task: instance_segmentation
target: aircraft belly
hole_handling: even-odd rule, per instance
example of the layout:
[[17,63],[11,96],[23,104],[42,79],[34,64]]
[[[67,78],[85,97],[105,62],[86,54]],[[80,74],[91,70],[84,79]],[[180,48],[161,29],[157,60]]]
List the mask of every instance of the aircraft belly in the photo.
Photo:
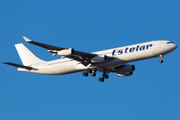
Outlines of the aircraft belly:
[[61,75],[65,74],[74,73],[78,71],[75,71],[76,64],[73,62],[67,62],[65,63],[60,63],[52,65],[47,65],[46,67],[38,68],[38,70],[36,71],[32,71],[30,72],[41,74],[57,75]]

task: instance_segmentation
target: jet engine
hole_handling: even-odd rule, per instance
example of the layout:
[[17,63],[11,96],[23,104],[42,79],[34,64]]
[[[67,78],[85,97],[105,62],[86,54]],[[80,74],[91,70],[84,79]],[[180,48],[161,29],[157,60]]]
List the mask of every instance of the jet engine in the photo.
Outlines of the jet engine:
[[91,60],[92,63],[100,63],[106,61],[107,61],[107,56],[105,55],[101,55],[99,56],[93,57]]
[[118,67],[114,68],[114,69],[116,73],[116,75],[120,77],[121,76],[131,76],[132,75],[134,70],[135,70],[135,66],[133,65],[125,65]]
[[65,49],[57,52],[57,55],[60,56],[69,56],[74,54],[74,49],[72,48],[67,48],[69,49]]
[[130,76],[134,73],[132,72],[117,72],[116,76],[117,75],[118,77],[129,76]]
[[135,66],[133,65],[125,65],[118,67],[114,68],[114,70],[116,70],[118,72],[133,72],[135,70]]

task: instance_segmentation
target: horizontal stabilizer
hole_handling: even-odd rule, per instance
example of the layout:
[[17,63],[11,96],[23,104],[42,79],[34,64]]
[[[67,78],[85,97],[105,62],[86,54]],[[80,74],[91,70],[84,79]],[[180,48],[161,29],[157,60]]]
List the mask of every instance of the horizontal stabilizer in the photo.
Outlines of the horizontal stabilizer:
[[34,69],[33,68],[28,66],[25,66],[13,63],[7,62],[2,62],[5,64],[10,65],[16,67],[25,69],[30,70]]

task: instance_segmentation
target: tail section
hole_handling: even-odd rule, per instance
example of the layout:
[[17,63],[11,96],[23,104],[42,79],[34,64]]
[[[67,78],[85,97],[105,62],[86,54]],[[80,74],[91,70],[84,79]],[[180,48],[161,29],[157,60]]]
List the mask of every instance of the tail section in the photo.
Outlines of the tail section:
[[44,62],[44,61],[35,56],[28,48],[21,43],[20,44],[16,44],[15,46],[20,57],[23,64],[24,65],[26,66],[33,65]]

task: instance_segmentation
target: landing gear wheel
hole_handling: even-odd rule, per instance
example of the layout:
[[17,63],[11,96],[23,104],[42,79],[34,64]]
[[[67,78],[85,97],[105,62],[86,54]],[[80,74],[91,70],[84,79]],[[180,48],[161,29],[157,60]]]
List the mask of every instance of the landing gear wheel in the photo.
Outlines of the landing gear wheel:
[[92,70],[90,69],[86,72],[92,73]]
[[82,75],[86,77],[88,76],[88,73],[87,72],[83,72]]
[[97,73],[93,72],[92,71],[91,76],[95,77],[97,75],[95,74]]
[[104,74],[103,73],[102,77],[108,79],[110,77],[108,75]]
[[162,63],[163,63],[163,60],[160,59],[159,62]]
[[104,78],[99,77],[101,78],[97,79],[101,82],[104,82]]

